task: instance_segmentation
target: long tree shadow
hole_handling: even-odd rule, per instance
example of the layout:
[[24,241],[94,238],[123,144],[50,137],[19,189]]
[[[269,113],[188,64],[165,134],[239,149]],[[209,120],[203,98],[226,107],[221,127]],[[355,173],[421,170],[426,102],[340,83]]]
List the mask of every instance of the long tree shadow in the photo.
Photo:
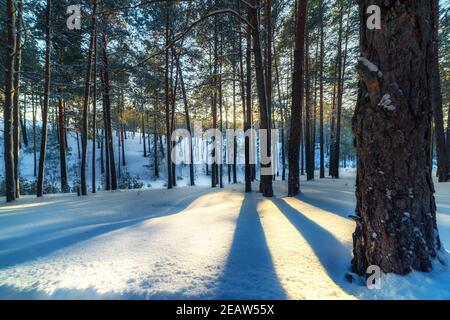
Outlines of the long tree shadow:
[[349,270],[351,258],[351,253],[348,247],[347,247],[338,240],[328,231],[319,225],[309,219],[285,202],[283,199],[275,198],[272,201],[286,217],[309,244],[314,251],[319,260],[330,277],[335,283],[345,290],[348,285],[344,277],[346,272]]
[[207,192],[204,191],[188,196],[182,200],[176,201],[176,205],[169,205],[165,208],[160,208],[158,212],[148,212],[134,218],[123,219],[118,221],[104,220],[98,219],[83,221],[72,224],[52,225],[47,228],[41,229],[36,233],[29,234],[25,236],[13,237],[1,241],[0,246],[0,269],[12,266],[46,256],[58,250],[78,243],[113,231],[132,226],[149,219],[176,214],[181,212],[200,196]]
[[261,222],[256,208],[257,202],[255,194],[247,194],[241,207],[229,255],[223,272],[218,281],[219,283],[216,298],[221,299],[286,299],[286,294],[278,279],[268,247]]
[[301,193],[297,198],[304,202],[309,204],[340,216],[346,218],[350,215],[354,214],[355,208],[354,210],[356,204],[350,201],[345,201],[345,197],[343,197],[343,200],[339,199],[336,199],[336,194],[329,198],[326,197],[322,192],[317,198],[308,194]]

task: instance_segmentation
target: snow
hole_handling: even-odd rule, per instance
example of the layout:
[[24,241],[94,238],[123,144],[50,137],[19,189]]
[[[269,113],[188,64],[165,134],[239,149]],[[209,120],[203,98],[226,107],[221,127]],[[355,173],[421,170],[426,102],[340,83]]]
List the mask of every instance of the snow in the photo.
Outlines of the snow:
[[[257,193],[245,194],[242,185],[227,185],[225,189],[212,189],[208,187],[179,187],[172,190],[130,190],[110,193],[102,192],[82,198],[71,195],[53,195],[40,199],[26,196],[16,203],[0,205],[0,298],[63,299],[103,299],[107,298],[128,299],[219,299],[439,299],[450,298],[450,272],[447,267],[436,261],[432,273],[413,272],[408,276],[382,275],[380,290],[369,290],[361,278],[356,278],[352,284],[345,279],[345,274],[349,272],[352,253],[352,234],[356,224],[347,216],[354,213],[354,170],[343,170],[341,180],[324,179],[307,182],[302,180],[302,194],[296,198],[286,198],[286,182],[275,181],[275,198],[267,199]],[[439,233],[444,246],[450,248],[450,184],[436,184]],[[447,253],[442,250],[440,260],[446,260]]]
[[377,74],[379,78],[383,77],[383,73],[379,70],[378,66],[377,66],[368,60],[367,58],[363,57],[359,57],[358,60],[359,61],[365,66],[366,66],[368,70]]
[[394,106],[392,101],[391,98],[390,94],[384,94],[379,104],[378,105],[386,110],[393,112],[397,111],[396,110],[396,107]]

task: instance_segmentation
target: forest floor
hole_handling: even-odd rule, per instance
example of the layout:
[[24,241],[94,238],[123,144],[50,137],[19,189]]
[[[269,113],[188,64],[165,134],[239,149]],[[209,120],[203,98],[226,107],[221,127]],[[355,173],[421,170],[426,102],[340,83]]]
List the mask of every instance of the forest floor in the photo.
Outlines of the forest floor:
[[[425,273],[414,272],[407,276],[383,275],[381,290],[367,290],[362,280],[350,283],[345,280],[345,274],[349,271],[352,246],[351,237],[355,224],[347,216],[354,213],[354,176],[351,171],[339,180],[325,179],[302,183],[302,194],[297,198],[286,198],[286,184],[280,181],[275,183],[275,198],[265,199],[257,193],[244,194],[242,185],[228,185],[223,189],[213,189],[203,186],[178,188],[171,190],[141,190],[99,193],[82,198],[72,195],[53,195],[40,199],[25,197],[13,204],[0,204],[0,298],[29,299],[220,299],[377,299],[406,298],[431,299],[450,298],[450,270],[436,261],[433,272]],[[450,184],[437,184],[438,224],[444,246],[450,249]]]

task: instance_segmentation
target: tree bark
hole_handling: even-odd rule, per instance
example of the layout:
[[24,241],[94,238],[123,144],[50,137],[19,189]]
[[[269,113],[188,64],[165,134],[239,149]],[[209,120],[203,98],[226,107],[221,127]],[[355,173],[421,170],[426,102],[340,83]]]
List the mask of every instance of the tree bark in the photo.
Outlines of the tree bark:
[[97,127],[97,32],[95,32],[94,37],[94,54],[93,77],[93,86],[92,99],[93,107],[92,128],[92,193],[96,193],[96,149]]
[[[267,158],[266,163],[261,163],[261,171],[270,171],[271,165],[271,150],[270,117],[266,83],[260,39],[260,32],[258,14],[256,9],[259,5],[260,0],[251,0],[250,2],[251,6],[248,7],[249,20],[253,27],[252,30],[252,38],[255,63],[255,68],[256,80],[259,104],[260,125],[260,129],[266,130],[266,133],[261,132],[259,137],[266,141],[266,150],[263,148],[260,149],[261,159],[265,157]],[[265,197],[273,197],[272,178],[272,174],[268,172],[261,172],[260,191]]]
[[14,164],[14,171],[15,187],[16,199],[20,197],[20,172],[19,168],[20,162],[20,134],[21,136],[20,127],[20,76],[21,68],[22,46],[21,42],[22,28],[21,26],[22,22],[22,15],[23,5],[22,0],[17,0],[17,15],[15,23],[16,25],[16,38],[15,45],[14,68],[14,84],[13,107],[13,142]]
[[166,6],[166,22],[165,39],[166,43],[165,56],[165,96],[166,130],[167,158],[167,188],[172,189],[172,170],[171,147],[171,137],[170,114],[170,99],[169,76],[169,45],[170,37],[169,39],[170,31],[170,1],[167,1]]
[[184,80],[183,76],[183,72],[181,64],[179,55],[177,55],[176,58],[177,67],[179,75],[180,82],[182,93],[184,106],[186,126],[190,136],[189,147],[190,165],[189,163],[190,181],[190,185],[193,186],[195,185],[194,162],[193,156],[192,135],[191,125],[190,121],[189,108]]
[[[379,266],[383,272],[405,274],[413,270],[429,271],[441,245],[436,223],[436,209],[431,169],[430,139],[431,135],[433,84],[430,66],[434,58],[433,44],[433,24],[429,22],[437,19],[432,7],[432,1],[409,1],[395,2],[359,0],[361,58],[358,66],[360,78],[358,100],[353,120],[357,155],[356,222],[357,226],[353,236],[354,247],[352,264],[354,272],[361,275],[365,274],[369,265]],[[369,30],[365,25],[367,5],[375,4],[381,6],[382,30]]]
[[92,61],[94,47],[96,28],[96,17],[97,1],[95,0],[93,1],[92,18],[92,22],[90,36],[90,41],[86,66],[86,72],[84,93],[82,121],[82,129],[81,133],[82,141],[82,148],[81,171],[81,177],[80,181],[81,187],[81,195],[87,195],[86,173],[87,155],[88,128],[88,113],[91,83]]
[[7,36],[8,42],[5,60],[5,84],[4,115],[4,151],[5,173],[5,193],[7,202],[13,202],[16,198],[16,193],[14,169],[14,158],[13,125],[14,73],[14,58],[16,42],[14,4],[14,0],[7,0],[6,3],[7,29]]
[[324,99],[323,101],[324,95],[324,83],[323,79],[324,61],[324,22],[323,17],[325,13],[323,0],[321,0],[320,5],[321,10],[320,19],[320,49],[319,82],[319,92],[320,90],[319,97],[319,119],[320,125],[319,123],[320,149],[320,162],[319,177],[323,179],[325,176],[324,146]]
[[433,59],[431,62],[432,66],[433,84],[433,95],[432,100],[434,124],[435,130],[434,130],[436,141],[437,163],[438,167],[437,171],[439,182],[446,182],[450,179],[449,156],[447,150],[444,126],[443,109],[440,80],[439,57],[439,38],[438,34],[439,26],[439,4],[438,0],[432,0],[433,17],[437,17],[432,21],[433,25]]
[[44,189],[44,172],[46,153],[47,142],[48,120],[49,97],[50,89],[50,76],[51,42],[51,25],[50,21],[51,9],[51,0],[47,0],[46,12],[45,41],[46,44],[45,49],[45,65],[44,88],[44,98],[42,112],[42,132],[40,150],[39,165],[37,185],[37,197],[42,197]]
[[108,155],[107,156],[107,165],[106,169],[110,174],[110,186],[111,190],[117,190],[117,181],[115,161],[114,151],[112,130],[111,107],[110,96],[109,73],[108,61],[107,48],[107,40],[106,35],[104,32],[102,36],[103,38],[102,44],[103,46],[102,50],[103,52],[103,98],[105,117],[105,133],[107,148]]
[[294,57],[294,69],[292,83],[292,96],[291,119],[288,159],[289,163],[288,188],[288,196],[294,196],[298,195],[300,191],[299,168],[300,144],[300,137],[302,129],[301,116],[303,103],[304,87],[303,78],[304,80],[304,68],[303,68],[305,37],[305,28],[307,16],[307,1],[305,0],[297,3]]

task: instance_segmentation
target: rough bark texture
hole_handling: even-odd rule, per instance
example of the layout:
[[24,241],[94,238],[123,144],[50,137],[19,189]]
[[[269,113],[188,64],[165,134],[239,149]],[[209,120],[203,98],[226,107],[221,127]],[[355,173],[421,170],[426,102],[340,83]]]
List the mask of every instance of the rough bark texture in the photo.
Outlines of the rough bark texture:
[[[353,270],[360,275],[365,274],[368,266],[377,265],[385,272],[405,274],[413,270],[429,271],[441,245],[436,224],[436,210],[431,172],[431,157],[430,148],[432,109],[431,102],[432,92],[431,63],[433,59],[432,33],[434,16],[431,1],[385,1],[359,0],[360,22],[360,44],[361,56],[358,67],[360,76],[359,95],[353,121],[358,162],[356,195],[357,203],[355,220],[358,225],[353,235],[354,247]],[[377,4],[381,7],[382,30],[369,30],[365,24],[367,5]]]

